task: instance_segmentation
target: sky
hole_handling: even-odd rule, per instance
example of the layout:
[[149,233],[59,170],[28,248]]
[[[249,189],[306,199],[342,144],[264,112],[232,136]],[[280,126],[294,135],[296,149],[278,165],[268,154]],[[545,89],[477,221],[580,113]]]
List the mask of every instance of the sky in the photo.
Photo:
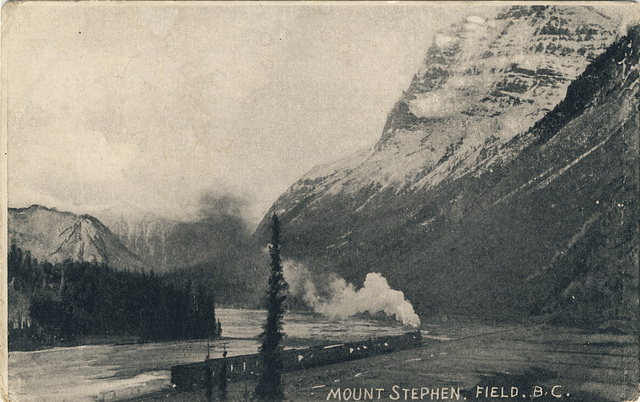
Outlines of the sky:
[[3,8],[3,54],[7,83],[8,203],[11,208],[36,204],[99,217],[111,214],[133,215],[149,212],[165,218],[189,220],[197,216],[203,197],[230,195],[244,200],[246,218],[255,225],[283,192],[314,166],[335,160],[377,143],[389,111],[418,70],[434,34],[467,16],[493,13],[496,7],[473,9],[470,3],[442,6],[419,4],[245,4],[122,2],[28,2]]

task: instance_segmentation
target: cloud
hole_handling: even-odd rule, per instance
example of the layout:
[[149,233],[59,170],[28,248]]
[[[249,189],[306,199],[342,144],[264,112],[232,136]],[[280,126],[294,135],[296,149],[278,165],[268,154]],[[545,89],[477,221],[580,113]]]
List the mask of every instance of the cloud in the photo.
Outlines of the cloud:
[[[79,7],[21,6],[7,29],[8,118],[10,202],[16,204],[15,194],[43,195],[30,203],[46,203],[53,199],[67,199],[71,205],[106,205],[154,209],[168,216],[183,217],[199,212],[199,195],[221,185],[251,200],[248,212],[256,223],[278,197],[305,172],[314,166],[350,154],[377,141],[387,112],[409,82],[432,35],[432,8],[390,8],[382,14],[374,7],[332,7],[328,14],[315,7],[235,7],[199,5],[181,7],[142,3],[129,6],[86,4]],[[404,37],[401,46],[388,37]],[[438,20],[433,29],[449,24]],[[414,29],[418,26],[430,26],[424,31]],[[345,27],[345,18],[353,22]]]

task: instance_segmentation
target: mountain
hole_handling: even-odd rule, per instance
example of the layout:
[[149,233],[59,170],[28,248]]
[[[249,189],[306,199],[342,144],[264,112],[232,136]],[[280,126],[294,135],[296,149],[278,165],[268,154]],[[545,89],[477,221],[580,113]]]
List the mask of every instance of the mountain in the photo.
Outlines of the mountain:
[[143,270],[147,267],[138,257],[127,249],[108,228],[97,219],[89,215],[78,215],[68,212],[63,212],[37,205],[33,205],[27,208],[9,208],[8,215],[8,242],[30,252],[32,257],[42,261],[56,263],[69,259],[74,261],[104,263],[115,269]]
[[218,211],[218,213],[202,214],[199,220],[183,221],[172,220],[148,214],[144,214],[135,218],[119,216],[108,218],[107,222],[112,231],[123,244],[159,273],[170,272],[178,269],[195,266],[202,263],[216,261],[216,264],[227,264],[229,259],[236,259],[250,248],[250,230],[242,217],[237,214]]
[[255,233],[258,238],[266,234],[268,218],[274,211],[281,217],[284,256],[305,261],[319,271],[338,271],[346,280],[361,284],[367,272],[382,272],[393,288],[402,289],[421,314],[460,313],[511,319],[535,312],[562,322],[594,324],[628,315],[637,299],[637,241],[637,217],[634,209],[638,180],[638,110],[637,29],[622,39],[616,39],[617,22],[593,7],[517,6],[506,8],[493,20],[472,16],[444,33],[434,36],[422,67],[390,113],[378,143],[370,149],[309,172],[278,199]]
[[386,191],[401,192],[432,188],[446,179],[454,179],[500,160],[508,159],[528,144],[526,140],[505,150],[502,146],[530,127],[561,101],[570,82],[613,41],[618,23],[590,7],[515,6],[507,9],[492,20],[471,16],[445,33],[436,35],[428,48],[423,65],[389,115],[380,140],[374,147],[345,160],[313,169],[291,189],[287,198],[292,204],[279,200],[278,205],[288,212],[296,203],[296,192],[306,199],[308,193],[315,193],[320,197],[346,192],[367,191],[371,196],[365,200],[371,203]]
[[119,216],[112,217],[107,215],[105,223],[110,227],[121,243],[151,266],[158,272],[163,272],[170,269],[174,264],[183,265],[185,261],[189,261],[189,258],[177,258],[182,254],[168,248],[168,243],[167,239],[171,237],[174,230],[178,222],[168,219],[164,219],[148,214],[142,214],[135,218]]
[[208,200],[200,215],[200,219],[189,221],[177,221],[165,219],[151,214],[141,215],[135,218],[121,216],[107,217],[110,227],[119,239],[157,273],[161,273],[175,283],[180,283],[186,286],[190,283],[197,283],[215,290],[217,303],[236,306],[253,307],[260,305],[268,275],[268,256],[260,250],[265,245],[256,245],[251,237],[251,232],[237,208],[238,201],[228,196]]

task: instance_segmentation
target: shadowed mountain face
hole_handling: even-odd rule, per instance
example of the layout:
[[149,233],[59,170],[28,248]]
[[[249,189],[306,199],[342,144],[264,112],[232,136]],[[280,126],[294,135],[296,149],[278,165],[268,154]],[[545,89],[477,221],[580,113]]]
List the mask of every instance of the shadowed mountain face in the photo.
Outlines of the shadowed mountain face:
[[36,205],[26,208],[9,208],[8,221],[8,244],[14,244],[23,250],[28,250],[33,258],[54,263],[61,262],[67,260],[86,262],[104,263],[116,269],[141,270],[146,268],[143,262],[124,246],[120,242],[114,234],[96,218],[88,215],[78,215],[67,212],[63,212]]
[[215,291],[217,303],[237,306],[254,307],[262,301],[268,273],[268,256],[260,250],[266,245],[257,245],[252,242],[251,233],[245,221],[242,217],[243,200],[229,195],[208,195],[202,196],[199,220],[182,222],[162,219],[150,214],[140,216],[136,219],[127,219],[121,216],[110,219],[109,226],[122,242],[157,273],[165,274],[171,280],[186,285],[191,282],[203,285]]
[[[315,168],[284,193],[268,213],[278,212],[283,226],[283,252],[287,257],[304,260],[318,271],[336,271],[350,282],[361,283],[368,272],[382,272],[393,288],[402,289],[421,314],[458,313],[510,318],[532,313],[545,314],[560,322],[600,325],[603,321],[629,318],[637,301],[637,218],[634,206],[638,182],[638,30],[617,41],[614,37],[615,22],[589,7],[511,7],[489,22],[473,16],[449,32],[435,37],[422,68],[390,114],[380,141],[371,149],[331,165]],[[264,236],[266,219],[256,233]]]
[[202,196],[200,213],[197,220],[185,221],[167,220],[151,214],[143,214],[134,218],[115,215],[111,216],[107,215],[103,218],[114,233],[126,247],[137,255],[157,273],[165,273],[196,266],[210,266],[212,271],[223,270],[237,271],[228,275],[243,276],[242,268],[253,269],[255,264],[240,262],[252,258],[259,249],[251,241],[251,232],[243,216],[243,208],[246,204],[244,200],[228,195],[208,195]]
[[158,273],[168,272],[210,261],[232,258],[237,259],[251,247],[249,243],[250,233],[244,220],[239,216],[227,214],[220,214],[213,216],[207,216],[197,221],[190,221],[186,222],[167,220],[151,216],[144,216],[140,219],[114,219],[108,225],[123,244],[141,258]]

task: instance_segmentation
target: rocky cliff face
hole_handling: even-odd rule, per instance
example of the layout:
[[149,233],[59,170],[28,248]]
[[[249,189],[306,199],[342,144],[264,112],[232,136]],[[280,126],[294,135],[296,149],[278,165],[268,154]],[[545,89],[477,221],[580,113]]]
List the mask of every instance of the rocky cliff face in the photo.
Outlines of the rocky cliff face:
[[[314,169],[285,193],[270,210],[280,215],[290,257],[311,261],[318,270],[338,270],[347,280],[360,282],[367,272],[382,271],[393,286],[403,290],[422,313],[466,313],[513,317],[530,312],[563,315],[568,305],[538,302],[553,288],[553,298],[576,296],[565,288],[572,282],[563,262],[569,253],[579,261],[593,230],[611,230],[615,214],[627,209],[633,188],[622,189],[621,184],[637,186],[637,171],[631,167],[637,158],[637,34],[615,44],[606,55],[601,55],[614,40],[617,21],[590,7],[515,7],[506,9],[493,21],[472,17],[433,39],[422,67],[390,114],[379,142],[373,148],[330,165]],[[555,285],[556,275],[563,277],[562,285]],[[621,251],[610,244],[609,254]],[[637,233],[634,225],[627,231]]]
[[33,204],[30,208],[9,209],[8,220],[8,244],[14,244],[24,250],[30,250],[31,256],[41,261],[56,263],[69,259],[73,261],[103,263],[117,269],[142,270],[146,268],[139,258],[122,245],[112,232],[97,219],[89,215],[78,215],[67,212],[62,212]]
[[[414,77],[410,86],[390,113],[379,142],[372,148],[344,161],[315,169],[292,187],[289,194],[277,202],[279,209],[289,211],[302,198],[308,199],[309,193],[317,197],[366,190],[370,195],[366,202],[371,203],[385,190],[392,190],[398,193],[434,187],[445,179],[453,179],[512,157],[528,144],[526,140],[505,150],[503,146],[517,135],[525,131],[549,111],[564,97],[569,83],[614,40],[618,22],[591,8],[581,7],[516,6],[507,9],[492,20],[471,16],[446,32],[435,36],[429,47],[422,67]],[[359,206],[363,211],[368,205]]]
[[175,270],[198,265],[207,262],[220,261],[221,258],[227,260],[230,254],[235,254],[236,261],[240,256],[247,253],[250,246],[250,232],[244,220],[238,215],[220,213],[203,217],[196,221],[176,221],[159,218],[149,214],[133,219],[116,218],[109,221],[109,226],[121,242],[138,256],[158,273],[170,272]]
[[154,267],[154,271],[161,272],[166,271],[168,266],[176,262],[179,258],[183,261],[188,260],[183,256],[178,256],[175,251],[168,248],[168,238],[178,223],[170,220],[165,220],[149,215],[145,215],[138,219],[125,219],[124,217],[108,218],[106,222],[118,238],[126,247],[145,261],[149,265]]

